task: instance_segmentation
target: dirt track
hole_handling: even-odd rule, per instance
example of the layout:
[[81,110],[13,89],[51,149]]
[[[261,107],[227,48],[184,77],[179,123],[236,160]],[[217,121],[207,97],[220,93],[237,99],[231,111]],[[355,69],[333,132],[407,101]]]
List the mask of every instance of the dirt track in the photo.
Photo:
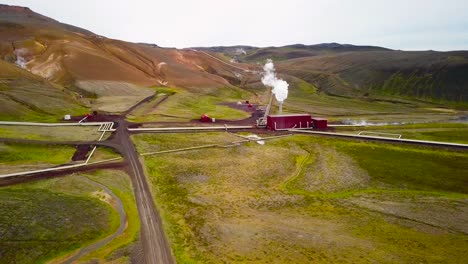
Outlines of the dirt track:
[[140,229],[144,255],[143,263],[175,263],[171,250],[163,229],[161,218],[158,211],[156,210],[151,191],[142,166],[139,161],[139,157],[134,146],[129,137],[127,129],[128,123],[124,120],[119,120],[120,124],[115,133],[114,139],[120,142],[123,149],[123,154],[125,159],[129,164],[129,172],[132,182],[137,203],[141,226],[141,231]]
[[72,263],[77,260],[86,255],[100,248],[119,236],[125,231],[127,223],[127,216],[125,212],[123,204],[119,197],[113,193],[110,189],[103,185],[97,182],[91,180],[85,177],[81,177],[86,181],[102,189],[113,198],[116,202],[115,208],[119,214],[119,218],[120,222],[119,227],[116,232],[111,235],[88,246],[80,249],[73,255],[72,255],[63,263]]

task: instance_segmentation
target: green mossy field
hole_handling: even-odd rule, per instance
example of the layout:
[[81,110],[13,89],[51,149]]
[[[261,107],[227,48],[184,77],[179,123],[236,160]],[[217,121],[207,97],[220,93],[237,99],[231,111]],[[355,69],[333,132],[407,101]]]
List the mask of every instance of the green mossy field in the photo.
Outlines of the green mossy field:
[[26,188],[22,189],[0,188],[0,243],[0,263],[41,263],[51,258],[80,247],[85,243],[101,238],[113,230],[112,220],[114,212],[111,208],[95,199],[64,194],[43,189],[34,189]]
[[[468,245],[467,241],[468,227],[467,219],[468,203],[467,177],[468,173],[468,154],[463,152],[423,147],[340,140],[298,135],[266,141],[264,146],[253,142],[226,148],[213,148],[148,156],[144,158],[149,179],[173,250],[179,263],[257,262],[263,263],[463,263]],[[133,137],[140,153],[212,144],[228,145],[239,138],[227,133],[137,135]]]

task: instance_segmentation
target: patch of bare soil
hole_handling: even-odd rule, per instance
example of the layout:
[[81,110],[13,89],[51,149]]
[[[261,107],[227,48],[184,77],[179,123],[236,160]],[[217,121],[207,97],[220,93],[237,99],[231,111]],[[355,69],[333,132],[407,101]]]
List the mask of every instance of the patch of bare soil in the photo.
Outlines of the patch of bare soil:
[[327,193],[341,191],[349,189],[357,189],[366,187],[370,179],[370,178],[366,171],[360,168],[352,158],[343,153],[338,152],[334,148],[316,147],[313,151],[315,152],[316,158],[315,162],[306,168],[303,177],[296,182],[295,187],[313,192]]
[[72,161],[79,161],[86,160],[88,152],[92,149],[90,145],[77,145],[76,148],[76,150],[72,157]]

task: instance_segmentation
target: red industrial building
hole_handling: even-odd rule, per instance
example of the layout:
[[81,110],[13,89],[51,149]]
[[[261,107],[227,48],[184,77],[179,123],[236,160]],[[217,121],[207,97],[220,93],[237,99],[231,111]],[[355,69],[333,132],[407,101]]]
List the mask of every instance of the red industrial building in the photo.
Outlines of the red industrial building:
[[313,126],[316,129],[327,129],[328,126],[327,119],[321,118],[312,118]]
[[267,115],[267,128],[271,130],[287,129],[291,129],[293,128],[298,129],[302,128],[306,128],[327,129],[327,120],[320,118],[313,118],[308,114],[283,114],[281,115]]
[[275,130],[281,129],[302,128],[308,128],[312,127],[312,119],[311,115],[307,114],[283,114],[281,115],[268,115],[267,118],[267,125],[268,129]]

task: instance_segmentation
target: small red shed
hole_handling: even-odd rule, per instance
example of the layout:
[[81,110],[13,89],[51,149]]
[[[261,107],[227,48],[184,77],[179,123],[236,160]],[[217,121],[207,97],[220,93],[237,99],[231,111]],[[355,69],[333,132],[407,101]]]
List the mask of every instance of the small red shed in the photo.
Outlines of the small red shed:
[[298,128],[308,128],[312,127],[312,119],[311,115],[307,114],[284,114],[280,115],[268,115],[267,118],[267,128],[271,130],[285,129]]
[[208,116],[206,114],[202,114],[204,115],[201,115],[200,120],[202,122],[212,122],[212,119]]
[[321,118],[312,118],[314,128],[317,129],[327,129],[327,119]]

